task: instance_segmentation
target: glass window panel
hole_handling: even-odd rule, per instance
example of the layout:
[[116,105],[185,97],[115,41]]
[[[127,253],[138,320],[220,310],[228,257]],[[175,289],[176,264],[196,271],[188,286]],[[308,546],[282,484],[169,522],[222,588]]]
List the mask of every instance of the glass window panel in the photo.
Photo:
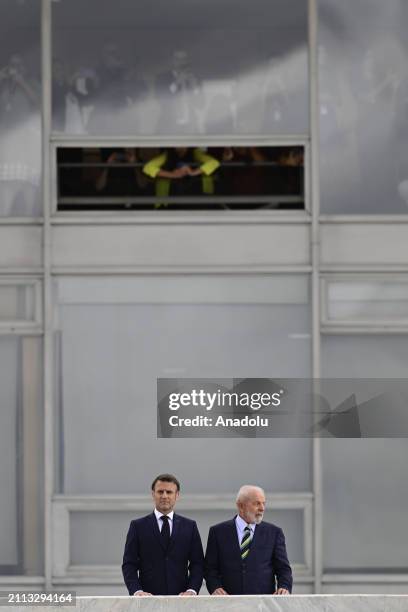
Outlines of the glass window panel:
[[10,336],[2,335],[0,339],[0,509],[0,574],[16,574],[41,575],[43,571],[43,540],[44,536],[43,513],[43,427],[41,381],[41,345],[38,338]]
[[167,135],[222,134],[257,134],[308,133],[307,0],[254,0],[249,8],[246,2],[238,0],[232,4],[213,0],[206,2],[176,0],[171,3],[160,0],[153,4],[147,1],[120,0],[114,4],[106,0],[63,0],[53,5],[53,126],[55,131],[71,133]]
[[228,145],[216,147],[157,147],[84,149],[74,148],[59,148],[57,152],[58,176],[58,211],[107,210],[163,210],[290,209],[304,209],[304,146],[272,147],[237,147]]
[[408,172],[407,135],[408,85],[406,31],[408,17],[407,4],[402,0],[364,0],[340,2],[336,0],[319,0],[320,142],[321,150],[320,169],[321,207],[323,213],[406,213],[408,209]]
[[380,335],[362,335],[342,336],[322,336],[322,373],[325,378],[406,378],[408,366],[408,344],[406,335],[394,335],[390,336]]
[[[59,447],[63,455],[63,481],[60,486],[65,493],[139,493],[147,490],[154,475],[168,469],[179,475],[189,493],[220,492],[237,489],[243,482],[255,479],[268,491],[302,491],[310,489],[310,440],[247,440],[156,439],[156,377],[310,377],[310,316],[307,277],[262,276],[258,277],[214,277],[206,276],[133,279],[63,279],[59,281],[60,360],[59,375],[61,423]],[[280,462],[285,456],[285,471],[271,470],[270,466]],[[208,477],[197,479],[204,460]],[[149,457],[149,470],[147,474],[144,457]],[[244,453],[247,461],[241,462]]]
[[[408,460],[408,441],[404,439],[368,440],[332,440],[322,440],[323,498],[323,543],[324,565],[327,570],[368,570],[405,571],[407,566],[406,553],[408,542],[408,533],[406,529],[406,510],[408,502],[408,479],[406,467]],[[324,377],[353,378],[405,378],[408,364],[408,349],[406,336],[325,336],[321,350]]]
[[338,281],[327,281],[327,299],[328,319],[335,321],[376,321],[380,322],[386,320],[397,323],[408,318],[408,281],[383,280],[363,281],[352,280]]
[[35,292],[34,285],[30,285],[7,283],[0,282],[0,323],[10,321],[34,321],[36,313]]
[[6,337],[0,337],[0,402],[1,406],[0,415],[0,489],[2,493],[0,497],[0,573],[4,572],[3,566],[18,566],[18,516],[17,507],[18,475],[16,444],[17,430],[17,400],[18,378],[17,364],[18,352],[18,343],[16,338]]
[[29,2],[23,2],[16,0],[3,0],[2,5],[2,17],[0,21],[0,55],[2,59],[0,67],[0,216],[37,216],[41,214],[40,182],[41,168],[41,118],[40,114],[41,104],[40,65],[40,0],[33,0]]
[[[130,512],[121,511],[111,512],[105,511],[93,512],[70,512],[70,565],[113,565],[117,566],[121,564],[126,536],[131,520],[145,516],[148,511]],[[304,563],[303,544],[303,510],[276,510],[270,509],[265,512],[265,520],[278,525],[283,529],[287,543],[288,557],[292,563]],[[196,521],[199,529],[203,545],[205,549],[210,526],[229,519],[233,517],[235,513],[234,496],[231,496],[231,510],[191,510],[182,508],[182,496],[176,509],[179,513]]]
[[340,568],[345,571],[383,569],[388,571],[405,572],[407,567],[408,533],[406,527],[406,510],[408,503],[408,477],[406,468],[408,460],[408,440],[344,440],[322,440],[323,490],[323,552],[325,569],[333,571]]

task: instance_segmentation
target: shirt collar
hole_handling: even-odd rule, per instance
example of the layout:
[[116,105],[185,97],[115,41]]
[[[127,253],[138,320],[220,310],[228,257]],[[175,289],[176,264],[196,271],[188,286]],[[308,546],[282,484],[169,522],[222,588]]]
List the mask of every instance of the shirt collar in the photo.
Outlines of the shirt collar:
[[243,530],[249,525],[250,528],[252,533],[254,533],[256,524],[254,523],[249,524],[239,515],[237,515],[235,521],[236,519],[236,524],[241,531],[245,531]]
[[[163,513],[159,511],[155,508],[154,510],[154,514],[155,514],[157,520],[161,520],[160,519],[163,514]],[[167,516],[170,521],[173,521],[174,511],[171,511]]]

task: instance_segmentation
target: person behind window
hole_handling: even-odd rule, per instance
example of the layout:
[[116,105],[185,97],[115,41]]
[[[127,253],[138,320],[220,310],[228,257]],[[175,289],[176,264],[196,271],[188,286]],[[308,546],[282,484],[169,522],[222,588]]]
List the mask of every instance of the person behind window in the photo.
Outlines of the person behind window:
[[[167,149],[159,155],[152,159],[144,165],[143,171],[146,175],[155,180],[155,192],[157,196],[166,197],[170,195],[178,196],[183,195],[191,195],[195,193],[201,193],[209,195],[214,194],[214,183],[213,174],[220,165],[220,162],[212,156],[198,148],[177,147],[173,149]],[[199,184],[194,177],[202,177]]]
[[[139,161],[137,149],[133,148],[127,148],[115,150],[107,149],[102,150],[102,159],[106,164],[96,178],[95,183],[96,191],[102,195],[117,196],[115,197],[138,195],[146,195],[149,186],[145,176],[140,167],[136,165]],[[136,164],[133,166],[128,164]]]
[[[266,174],[265,169],[262,165],[266,158],[260,148],[253,147],[225,147],[222,156],[224,164],[224,183],[225,193],[229,195],[248,196],[265,195],[265,178]],[[243,207],[247,208],[248,202]],[[260,205],[255,203],[255,207]],[[239,208],[239,206],[234,207]]]

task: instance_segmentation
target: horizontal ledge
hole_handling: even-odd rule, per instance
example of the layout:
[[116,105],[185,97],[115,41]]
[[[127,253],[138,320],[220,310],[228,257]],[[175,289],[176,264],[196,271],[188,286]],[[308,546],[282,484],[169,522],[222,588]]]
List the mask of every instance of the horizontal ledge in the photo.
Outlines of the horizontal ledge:
[[[101,584],[115,586],[124,586],[122,574],[120,570],[114,571],[111,566],[106,566],[105,568],[89,566],[70,566],[65,576],[54,575],[51,581],[55,584],[73,585],[78,584],[84,585],[91,584]],[[294,579],[297,584],[311,584],[315,581],[313,576],[304,576],[296,574],[296,564],[291,564],[294,571]]]
[[[393,599],[408,601],[408,594],[362,594],[356,593],[354,594],[290,594],[289,601],[295,602],[299,600],[303,601],[308,599],[315,600],[329,600],[338,599],[340,603],[344,599],[386,599],[388,600]],[[241,602],[265,599],[269,600],[282,599],[282,595],[273,595],[266,594],[264,595],[230,595],[224,600],[227,607],[228,601],[237,600]],[[93,599],[97,600],[102,599],[120,599],[133,599],[127,595],[125,596],[103,596],[99,597],[91,596],[79,596],[78,599],[84,599],[88,600]],[[207,602],[213,601],[213,596],[199,594],[198,599]],[[164,599],[175,600],[180,596],[158,596],[162,602]],[[395,610],[401,610],[400,607]],[[275,609],[281,609],[280,607]]]
[[[268,208],[268,206],[283,204],[303,204],[297,210],[304,210],[304,195],[290,195],[270,194],[272,195],[248,196],[224,196],[220,195],[196,196],[145,196],[85,196],[78,195],[74,197],[67,197],[59,196],[57,204],[57,210],[64,212],[72,212],[63,210],[63,205],[78,205],[78,211],[82,212],[81,206],[88,206],[95,207],[108,205],[113,206],[122,204],[135,205],[156,204],[181,205],[191,206],[191,212],[194,213],[194,206],[212,204],[230,205],[235,204],[243,204],[247,205],[258,204],[263,204],[262,210],[275,210],[275,208]],[[224,208],[225,211],[232,212],[233,208]],[[139,211],[135,208],[134,212],[135,216]],[[169,213],[173,214],[173,212],[169,206]]]
[[370,326],[321,326],[321,334],[326,335],[378,335],[385,334],[389,335],[398,334],[408,334],[408,326],[385,326],[387,325],[379,326]]
[[408,208],[406,214],[397,214],[391,215],[387,214],[359,215],[319,215],[319,221],[322,224],[365,224],[369,225],[374,224],[408,224]]
[[19,331],[42,331],[42,326],[41,322],[32,322],[5,320],[4,319],[0,321],[0,331],[6,330]]
[[[354,599],[385,599],[389,600],[396,599],[404,600],[404,602],[408,600],[408,594],[361,594],[357,593],[351,594],[293,594],[289,596],[291,601],[296,602],[298,599],[303,601],[308,599],[325,601],[328,600],[338,599],[340,601]],[[266,595],[230,595],[224,600],[226,604],[232,600],[239,600],[243,602],[264,599],[269,599],[273,600],[277,597],[282,600],[282,596]],[[95,600],[96,602],[100,600],[107,600],[110,602],[113,600],[133,600],[133,597],[126,595],[105,595],[101,596],[77,596],[77,600]],[[199,594],[198,601],[209,602],[214,602],[214,597],[208,594]],[[160,598],[160,602],[167,600],[174,600],[180,597],[176,595],[174,596],[155,596]],[[53,584],[66,584],[68,583],[57,580],[53,580]],[[400,611],[402,608],[398,608]]]
[[0,217],[0,227],[3,225],[14,225],[18,226],[23,225],[37,225],[42,226],[44,223],[44,217]]
[[[152,507],[152,499],[146,494],[133,495],[123,494],[94,494],[90,495],[76,494],[57,494],[52,497],[52,501],[56,502],[99,501],[128,501],[132,502],[140,500],[148,501]],[[184,494],[178,503],[181,503],[182,499],[195,500],[207,500],[211,501],[224,500],[229,500],[233,498],[235,503],[236,491],[230,493],[216,494]],[[268,499],[281,500],[291,498],[313,499],[313,493],[308,491],[280,493],[271,493],[266,491],[265,494]]]
[[[80,564],[68,566],[66,578],[73,577],[68,574],[76,575],[82,577],[86,574],[91,575],[108,574],[112,576],[119,577],[122,579],[122,575],[120,565],[107,565]],[[312,582],[314,578],[310,574],[306,576],[304,572],[306,568],[305,564],[299,563],[292,563],[291,565],[294,570],[295,577],[306,582]],[[299,570],[302,574],[298,574]]]
[[341,264],[320,264],[320,274],[329,274],[333,275],[338,274],[360,274],[364,273],[367,274],[391,274],[389,273],[401,274],[408,273],[408,265],[395,263],[389,264],[365,264],[358,263],[354,264],[345,265]]
[[367,317],[366,319],[334,319],[328,320],[326,319],[322,321],[321,326],[327,328],[362,328],[360,329],[369,328],[376,328],[380,327],[384,328],[393,327],[405,328],[408,329],[408,317],[397,317],[394,319],[387,318],[382,319],[378,318],[376,319]]
[[[90,216],[88,210],[87,213],[79,216],[77,212],[71,215],[65,211],[51,217],[50,222],[54,224],[60,220],[75,223],[96,223],[101,217],[106,223],[119,222],[135,222],[135,216],[142,218],[142,222],[160,222],[172,216],[178,215],[179,211],[165,212],[166,211],[153,212],[151,219],[144,213],[130,215],[126,212],[115,212],[111,215],[107,215],[104,211],[96,211]],[[321,215],[318,222],[322,225],[355,224],[378,225],[394,224],[395,225],[408,224],[408,211],[407,214],[395,215]],[[220,223],[223,216],[227,216],[234,221],[234,214],[242,216],[242,222],[253,224],[265,217],[272,223],[281,223],[283,219],[288,222],[293,222],[291,215],[288,211],[269,210],[267,215],[263,210],[258,218],[253,219],[253,215],[258,211],[248,211],[248,217],[243,216],[241,211],[218,211],[214,222]],[[45,222],[43,217],[28,218],[20,217],[0,217],[0,226],[13,225],[18,226],[29,225],[42,227]],[[306,210],[301,217],[298,211],[294,211],[293,215],[297,217],[296,221],[311,222],[311,216]],[[199,218],[201,223],[201,210],[198,214],[194,212],[195,220],[191,215],[187,215],[188,222],[193,223]],[[153,216],[160,217],[157,221],[153,221]],[[178,219],[187,216],[183,212]]]
[[22,268],[10,266],[6,268],[0,266],[0,275],[10,277],[10,276],[14,277],[18,276],[31,277],[30,281],[31,280],[41,280],[41,278],[44,274],[44,268],[40,267],[27,268],[27,267]]
[[376,583],[380,582],[391,583],[397,583],[408,584],[408,573],[402,574],[377,573],[373,572],[374,573],[357,574],[359,573],[335,574],[323,574],[322,578],[322,582],[326,584],[329,583]]
[[[102,495],[86,496],[75,496],[57,495],[52,498],[53,505],[62,507],[71,512],[107,512],[139,511],[152,512],[152,501],[146,495],[124,496],[106,496]],[[189,510],[224,510],[233,512],[235,504],[236,493],[220,495],[183,495],[178,502],[178,509],[182,512]],[[313,503],[313,493],[306,493],[278,494],[266,493],[268,507],[272,509],[304,510]]]
[[147,135],[121,136],[117,135],[93,137],[92,135],[71,135],[58,132],[51,132],[50,143],[56,147],[68,146],[73,147],[97,147],[102,148],[113,144],[117,147],[132,145],[138,147],[158,146],[167,147],[184,145],[189,147],[242,145],[261,146],[277,146],[294,145],[305,146],[310,142],[310,137],[307,133],[275,136],[269,135],[257,135],[253,134],[237,135],[220,134],[214,135],[195,134],[189,135]]
[[36,576],[14,575],[0,575],[0,585],[5,584],[27,585],[40,584],[45,584],[45,576]]
[[34,329],[29,327],[25,328],[24,327],[12,328],[8,328],[5,326],[0,326],[0,336],[10,335],[15,336],[32,337],[43,336],[45,330],[41,329]]
[[190,214],[182,213],[178,215],[178,211],[153,213],[149,215],[145,213],[132,215],[116,213],[108,216],[105,211],[100,213],[96,212],[91,215],[79,215],[75,212],[72,216],[66,213],[53,216],[50,221],[52,226],[63,225],[122,225],[126,226],[133,225],[214,225],[279,225],[283,224],[294,225],[311,225],[311,216],[306,213],[301,215],[297,212],[292,214],[286,212],[272,211],[253,214],[258,211],[253,211],[249,214],[231,211],[221,211],[214,213],[203,214],[202,212]]
[[143,265],[137,266],[86,266],[82,267],[76,266],[69,266],[65,267],[59,266],[52,267],[51,274],[61,276],[67,275],[71,276],[92,275],[133,275],[137,274],[144,275],[169,275],[192,274],[196,275],[203,274],[229,274],[233,275],[246,274],[306,274],[311,273],[312,269],[311,265],[283,265],[279,266],[267,265],[238,265],[213,265],[191,266],[183,265],[161,266],[160,265],[150,266]]

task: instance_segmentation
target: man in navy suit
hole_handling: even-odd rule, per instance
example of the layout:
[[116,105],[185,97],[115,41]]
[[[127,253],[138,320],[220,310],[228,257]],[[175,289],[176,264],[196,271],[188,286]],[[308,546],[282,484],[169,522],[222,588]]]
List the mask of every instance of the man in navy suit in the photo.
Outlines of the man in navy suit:
[[195,521],[175,514],[173,509],[179,496],[180,486],[179,481],[172,474],[161,474],[152,482],[152,495],[155,507],[151,514],[131,522],[126,541],[122,567],[124,580],[130,595],[142,596],[157,595],[197,595],[202,584],[204,556],[200,536]]
[[280,528],[270,523],[262,522],[265,506],[265,494],[261,488],[246,484],[239,490],[237,498],[238,515],[233,519],[216,525],[210,528],[205,560],[205,576],[208,592],[213,595],[266,594],[286,595],[290,593],[292,588],[292,572],[287,557],[284,534]]

